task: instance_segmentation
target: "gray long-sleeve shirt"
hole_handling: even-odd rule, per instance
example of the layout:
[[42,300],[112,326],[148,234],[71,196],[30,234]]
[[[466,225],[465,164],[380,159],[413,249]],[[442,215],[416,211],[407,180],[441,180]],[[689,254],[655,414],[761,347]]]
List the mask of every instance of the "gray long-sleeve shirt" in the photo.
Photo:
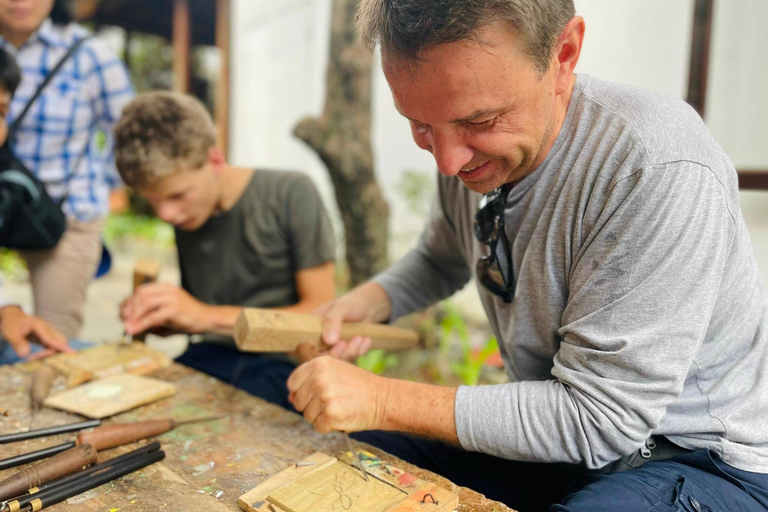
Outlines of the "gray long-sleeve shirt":
[[[510,241],[516,286],[514,301],[510,305],[478,286],[485,310],[498,339],[510,384],[459,388],[455,401],[456,425],[462,447],[516,460],[580,463],[596,469],[640,447],[651,434],[665,435],[683,448],[712,448],[728,464],[747,471],[768,472],[768,300],[762,289],[739,204],[736,170],[696,113],[681,100],[581,75],[577,80],[563,127],[545,161],[510,191],[505,208],[506,233]],[[440,177],[436,203],[417,248],[377,279],[393,301],[393,319],[453,294],[473,277],[475,262],[489,250],[474,238],[473,222],[480,196],[464,187],[458,178]]]

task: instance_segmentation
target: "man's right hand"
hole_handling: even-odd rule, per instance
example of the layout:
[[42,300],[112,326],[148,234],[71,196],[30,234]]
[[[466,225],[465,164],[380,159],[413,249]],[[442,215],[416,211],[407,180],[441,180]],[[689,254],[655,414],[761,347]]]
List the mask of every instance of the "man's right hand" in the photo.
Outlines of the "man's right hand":
[[369,282],[354,289],[341,297],[318,308],[313,313],[323,317],[323,331],[322,340],[332,348],[322,352],[307,346],[298,346],[296,356],[302,361],[306,361],[320,355],[329,355],[335,358],[348,361],[354,361],[369,350],[371,342],[370,338],[359,336],[346,340],[341,339],[341,325],[346,322],[365,322],[380,323],[385,321],[389,318],[391,310],[391,303],[388,296],[381,286],[375,283]]
[[33,358],[43,357],[58,352],[73,352],[65,336],[59,332],[43,319],[25,314],[18,306],[5,306],[0,309],[0,335],[5,339],[20,358],[26,358],[31,353],[30,341],[43,345],[47,349],[35,354]]

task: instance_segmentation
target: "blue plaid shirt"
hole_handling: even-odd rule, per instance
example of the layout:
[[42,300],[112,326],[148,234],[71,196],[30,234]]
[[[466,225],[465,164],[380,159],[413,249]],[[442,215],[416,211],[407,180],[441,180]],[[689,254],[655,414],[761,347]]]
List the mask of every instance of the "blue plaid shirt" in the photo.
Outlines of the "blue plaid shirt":
[[[46,186],[50,195],[56,199],[68,196],[62,208],[67,215],[86,222],[108,214],[110,190],[122,184],[114,166],[112,130],[124,107],[135,95],[124,64],[103,42],[94,37],[85,42],[65,64],[31,107],[15,135],[14,153]],[[44,78],[65,54],[74,42],[89,33],[77,24],[58,26],[47,19],[19,50],[0,36],[0,45],[15,57],[22,71],[22,79],[12,101],[8,118],[9,125],[19,115]],[[101,131],[105,137],[96,135]]]

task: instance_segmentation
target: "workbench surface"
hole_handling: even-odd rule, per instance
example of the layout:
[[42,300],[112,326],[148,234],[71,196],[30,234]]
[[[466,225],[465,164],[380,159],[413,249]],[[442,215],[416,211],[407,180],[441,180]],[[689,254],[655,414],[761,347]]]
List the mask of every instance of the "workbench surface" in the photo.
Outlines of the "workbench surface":
[[[150,375],[177,384],[177,394],[173,397],[118,415],[105,422],[125,422],[171,418],[179,420],[229,413],[227,419],[181,426],[157,438],[167,454],[164,461],[56,505],[50,509],[57,512],[117,512],[198,511],[213,512],[238,511],[237,498],[266,479],[316,451],[338,456],[347,450],[341,434],[319,434],[300,416],[268,403],[205,374],[177,364]],[[32,373],[39,362],[0,367],[0,409],[0,435],[26,429],[29,422],[29,386]],[[467,488],[458,488],[460,495],[459,512],[503,512],[512,510]],[[74,440],[74,433],[0,446],[0,459]],[[358,443],[384,460],[452,490],[458,489],[446,479],[407,464],[370,446]],[[35,418],[35,429],[83,420],[77,416],[44,408]],[[105,451],[99,456],[99,461],[111,458],[141,445],[137,444]],[[0,472],[0,479],[10,476],[16,468]]]

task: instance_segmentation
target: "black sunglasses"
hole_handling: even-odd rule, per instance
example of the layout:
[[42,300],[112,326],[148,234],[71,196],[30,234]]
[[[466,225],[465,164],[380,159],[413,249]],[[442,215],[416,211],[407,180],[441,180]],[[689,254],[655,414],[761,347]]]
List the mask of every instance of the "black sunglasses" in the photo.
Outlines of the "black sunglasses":
[[[476,239],[490,248],[490,254],[479,259],[476,265],[476,277],[484,287],[510,304],[514,297],[515,287],[510,245],[504,229],[504,205],[508,190],[505,186],[490,193],[483,196],[474,220],[474,230]],[[497,251],[497,243],[502,243],[506,264],[500,263]]]

